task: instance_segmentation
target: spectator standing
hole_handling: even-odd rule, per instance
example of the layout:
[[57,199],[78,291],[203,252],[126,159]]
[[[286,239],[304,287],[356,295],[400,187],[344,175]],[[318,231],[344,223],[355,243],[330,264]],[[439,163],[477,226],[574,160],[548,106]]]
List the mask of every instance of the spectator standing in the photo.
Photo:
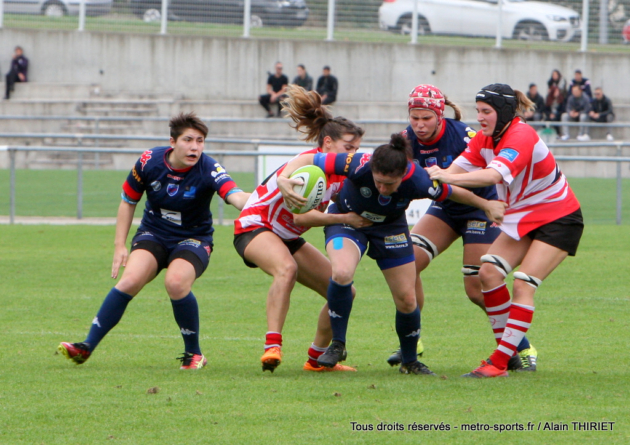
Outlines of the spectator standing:
[[297,76],[294,78],[292,83],[297,85],[301,87],[307,91],[311,91],[313,88],[313,80],[311,76],[309,76],[304,65],[300,63],[297,67]]
[[326,105],[334,103],[336,99],[338,88],[338,82],[336,77],[330,74],[330,66],[323,66],[323,74],[318,80],[316,90],[322,98],[322,104]]
[[526,94],[527,98],[533,102],[535,106],[535,110],[529,110],[525,113],[525,117],[527,121],[542,121],[543,113],[545,109],[545,100],[539,93],[536,84],[532,83],[529,85],[529,89]]
[[574,78],[570,84],[570,88],[576,85],[580,86],[583,92],[588,96],[589,100],[594,96],[592,96],[591,85],[589,79],[583,77],[581,70],[577,69],[575,72]]
[[[572,92],[567,101],[566,112],[562,114],[562,122],[579,122],[583,123],[589,121],[589,113],[591,110],[590,98],[585,94],[580,86],[576,84],[572,88]],[[577,138],[578,141],[587,141],[591,139],[588,133],[588,128],[584,126],[580,126]],[[561,140],[565,141],[569,139],[569,127],[563,124]]]
[[288,84],[288,78],[283,73],[283,67],[281,62],[277,62],[275,66],[275,73],[269,75],[267,82],[267,94],[259,96],[259,102],[261,105],[268,113],[267,117],[274,117],[274,114],[271,110],[270,104],[277,104],[278,110],[276,116],[281,117],[281,108],[280,101],[286,97],[285,94]]
[[552,92],[552,88],[555,87],[559,89],[559,91],[563,98],[567,98],[567,82],[558,69],[554,69],[551,74],[550,78],[547,83],[548,85],[548,96]]
[[12,59],[10,71],[6,75],[6,82],[5,99],[10,99],[10,94],[14,89],[14,84],[17,82],[27,82],[28,66],[29,61],[23,54],[23,49],[19,46],[15,46],[14,55]]
[[[594,96],[591,105],[591,110],[588,114],[591,121],[596,122],[609,123],[614,120],[613,106],[611,100],[606,96],[605,96],[601,87],[597,87],[594,91]],[[614,140],[609,127],[608,129],[606,138],[609,142]]]

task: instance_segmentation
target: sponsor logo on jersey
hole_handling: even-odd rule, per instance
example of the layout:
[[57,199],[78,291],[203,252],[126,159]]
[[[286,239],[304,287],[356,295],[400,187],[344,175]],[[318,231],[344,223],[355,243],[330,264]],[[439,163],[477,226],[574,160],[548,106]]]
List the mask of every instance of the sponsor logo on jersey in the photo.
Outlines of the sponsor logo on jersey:
[[437,158],[435,157],[430,157],[426,159],[425,162],[426,167],[430,167],[438,165],[437,164]]
[[167,174],[167,178],[170,178],[176,181],[180,181],[183,180],[183,177],[178,176],[169,174]]
[[372,192],[370,188],[368,187],[361,187],[360,189],[360,193],[363,197],[368,198],[372,196]]
[[178,243],[178,245],[182,246],[186,246],[199,247],[201,244],[201,242],[197,240],[193,239],[187,239]]
[[420,150],[420,154],[428,154],[435,153],[439,151],[439,148],[434,148],[436,149],[426,150]]
[[167,192],[169,196],[175,196],[178,192],[179,188],[179,184],[168,184],[167,187]]
[[371,155],[366,153],[362,155],[359,166],[355,169],[355,173],[357,173],[360,169],[366,165],[371,157]]
[[347,155],[344,168],[344,173],[346,173],[349,171],[349,167],[353,158],[354,154],[355,153],[351,153]]
[[157,181],[153,181],[150,185],[154,191],[158,192],[161,188],[161,184],[160,182],[156,180]]
[[140,233],[139,232],[138,236],[153,236],[153,234],[151,232],[145,231]]
[[208,245],[204,246],[204,248],[206,252],[208,255],[209,257],[211,253],[211,251],[210,246],[206,246]]
[[[466,131],[469,138],[474,138],[476,135],[477,134],[475,130],[470,127],[466,127],[465,131]],[[467,138],[463,139],[466,140]]]
[[433,180],[433,187],[429,187],[428,191],[430,195],[434,197],[434,198],[438,198],[439,196],[442,192],[442,188],[437,180]]
[[507,148],[503,149],[499,152],[498,157],[502,157],[510,162],[514,162],[514,160],[518,157],[519,153],[515,150],[510,148]]
[[385,237],[383,242],[387,245],[389,245],[407,243],[407,237],[405,233],[400,233],[402,234],[394,235],[390,235]]
[[215,163],[214,166],[218,174],[219,173],[223,173],[227,171],[218,163]]
[[143,182],[138,173],[137,172],[135,165],[134,165],[132,169],[132,174],[134,178],[138,183],[143,184]]
[[390,194],[390,196],[384,196],[379,194],[378,201],[378,202],[381,206],[385,206],[389,204],[390,203],[392,198]]
[[192,187],[187,187],[185,192],[183,196],[184,199],[194,199],[195,197],[196,191],[196,187],[194,186],[190,186]]
[[141,170],[143,171],[143,170],[147,163],[151,158],[152,150],[147,150],[142,154],[140,158],[140,162],[142,166]]
[[359,215],[373,222],[381,222],[385,221],[386,217],[385,215],[380,215],[365,211],[363,212]]
[[175,224],[181,226],[182,222],[181,221],[181,212],[178,212],[165,209],[160,209],[161,217],[166,220]]
[[467,232],[483,232],[486,230],[487,222],[483,221],[479,221],[471,220],[467,222]]

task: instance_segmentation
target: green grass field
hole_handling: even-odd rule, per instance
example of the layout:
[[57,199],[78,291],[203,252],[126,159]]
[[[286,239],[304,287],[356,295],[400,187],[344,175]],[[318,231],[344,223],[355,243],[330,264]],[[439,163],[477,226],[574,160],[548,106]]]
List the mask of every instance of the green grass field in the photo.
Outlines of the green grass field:
[[[384,361],[396,344],[394,307],[381,274],[370,259],[363,260],[355,279],[358,292],[348,333],[349,364],[357,367],[358,373],[307,373],[301,370],[323,299],[297,285],[284,332],[284,361],[274,374],[262,373],[259,362],[265,331],[265,299],[270,280],[260,271],[246,268],[231,246],[232,228],[217,227],[215,252],[208,270],[193,287],[200,304],[202,345],[210,365],[199,372],[180,372],[176,359],[183,346],[163,284],[163,274],[145,288],[130,305],[125,316],[84,365],[76,366],[54,352],[59,341],[82,341],[92,319],[114,281],[109,278],[114,228],[81,226],[14,226],[3,226],[0,244],[2,363],[0,370],[0,444],[65,444],[124,443],[128,444],[213,443],[455,443],[522,444],[630,443],[628,408],[630,358],[624,346],[630,331],[630,293],[627,285],[630,237],[626,226],[587,225],[577,257],[566,260],[538,290],[534,323],[528,335],[539,351],[539,372],[481,381],[459,378],[493,350],[493,340],[486,317],[464,295],[461,276],[461,246],[454,246],[435,261],[423,276],[427,298],[423,319],[424,360],[440,377],[401,375]],[[530,421],[534,431],[461,431],[462,424],[522,425],[525,429]],[[615,422],[613,431],[574,431],[571,422]],[[411,423],[441,425],[451,431],[407,431]],[[567,425],[570,431],[536,431],[547,422]],[[404,431],[377,432],[378,424],[402,424]],[[321,229],[313,229],[306,238],[322,248]],[[352,422],[372,426],[376,431],[353,431]]]
[[[69,170],[17,170],[16,175],[16,214],[20,216],[77,216],[77,172]],[[115,217],[120,199],[121,186],[128,173],[124,171],[98,170],[84,170],[83,217]],[[580,178],[569,178],[570,184],[582,204],[585,221],[589,224],[616,224],[616,179]],[[9,215],[9,170],[0,170],[0,189],[6,191],[0,194],[0,215]],[[622,224],[630,224],[630,180],[624,179],[622,194],[626,198],[622,214]],[[253,173],[235,173],[231,174],[242,189],[252,191],[254,187]],[[239,214],[232,206],[226,205],[224,209],[225,219],[233,219]],[[214,198],[211,208],[216,217],[219,200]],[[135,215],[141,216],[142,203]]]

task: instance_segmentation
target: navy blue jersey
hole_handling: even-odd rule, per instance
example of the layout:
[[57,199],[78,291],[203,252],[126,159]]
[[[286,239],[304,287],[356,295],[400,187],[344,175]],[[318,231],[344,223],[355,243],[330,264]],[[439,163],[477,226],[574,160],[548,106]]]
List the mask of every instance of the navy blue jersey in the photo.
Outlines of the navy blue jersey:
[[[443,122],[442,131],[434,140],[424,144],[419,141],[410,124],[402,133],[410,141],[413,152],[414,162],[423,168],[437,165],[443,169],[448,168],[455,159],[466,149],[469,142],[476,134],[475,130],[461,122],[450,118],[445,118]],[[479,209],[451,201],[447,201],[441,205],[445,212],[454,216],[460,216],[478,213]],[[474,194],[488,200],[497,200],[497,195],[495,185],[486,187],[469,189]]]
[[141,227],[160,236],[203,237],[211,237],[213,230],[210,203],[215,192],[224,200],[229,191],[237,187],[232,179],[219,163],[204,153],[193,167],[182,170],[175,170],[166,159],[172,148],[168,147],[157,147],[143,153],[134,166],[123,186],[123,199],[131,204],[136,204],[145,191],[147,196]]
[[354,154],[316,153],[313,163],[318,166],[327,174],[334,174],[343,175],[347,177],[337,198],[336,203],[340,213],[354,212],[377,224],[393,222],[403,215],[412,200],[427,198],[437,201],[445,201],[453,191],[447,183],[442,185],[430,179],[428,173],[410,161],[407,170],[397,191],[388,196],[382,196],[378,191],[374,182],[370,162],[371,154]]

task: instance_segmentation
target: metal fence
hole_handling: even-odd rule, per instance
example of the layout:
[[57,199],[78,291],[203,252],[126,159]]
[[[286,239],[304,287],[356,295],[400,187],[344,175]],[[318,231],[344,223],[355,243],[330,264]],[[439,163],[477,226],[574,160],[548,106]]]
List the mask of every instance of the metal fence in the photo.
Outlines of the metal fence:
[[[16,156],[18,152],[68,152],[77,154],[77,218],[81,220],[83,213],[83,157],[85,153],[132,154],[141,154],[145,150],[131,149],[93,148],[86,149],[75,147],[45,147],[23,146],[7,146],[0,149],[8,151],[10,160],[9,220],[12,225],[15,221],[16,211]],[[216,142],[229,143],[245,143],[252,146],[253,151],[225,151],[218,151],[206,150],[206,153],[216,158],[220,163],[225,156],[246,157],[254,157],[256,164],[255,171],[255,184],[259,184],[263,180],[258,175],[258,165],[261,157],[270,156],[294,156],[296,151],[290,151],[288,147],[308,147],[306,143],[302,142],[251,140],[215,139]],[[622,163],[630,163],[630,157],[622,157],[622,148],[630,147],[630,143],[622,142],[614,143],[580,143],[579,146],[584,147],[612,146],[617,148],[617,156],[568,156],[558,155],[554,156],[557,161],[611,162],[616,163],[616,224],[620,225],[622,221]],[[282,146],[287,147],[287,151],[270,151],[260,150],[260,146]],[[223,224],[223,201],[219,200],[218,223]],[[549,144],[549,148],[558,147],[566,147],[566,144]],[[379,144],[363,144],[362,147],[373,148]]]
[[0,27],[16,28],[63,29],[144,33],[183,34],[224,36],[297,38],[337,40],[432,42],[461,44],[471,40],[467,37],[487,37],[487,44],[502,46],[519,40],[564,43],[585,51],[588,45],[619,45],[630,40],[630,0],[540,0],[536,2],[523,0],[240,0],[0,0]]

